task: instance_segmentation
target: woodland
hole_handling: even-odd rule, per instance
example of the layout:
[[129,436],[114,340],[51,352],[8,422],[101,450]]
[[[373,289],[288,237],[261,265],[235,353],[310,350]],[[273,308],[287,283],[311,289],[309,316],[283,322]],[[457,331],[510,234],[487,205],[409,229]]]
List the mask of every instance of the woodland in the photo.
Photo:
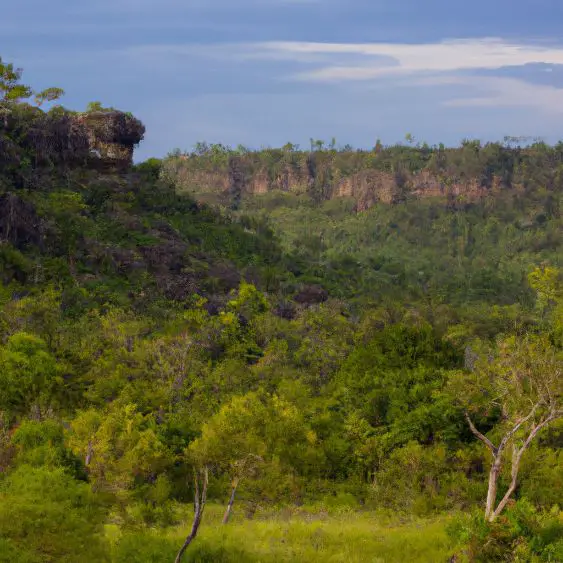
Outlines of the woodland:
[[563,553],[563,146],[507,138],[497,144],[465,139],[458,148],[420,144],[409,135],[403,144],[359,150],[313,139],[304,150],[295,145],[255,150],[200,143],[191,151],[174,150],[165,158],[133,163],[133,150],[144,139],[144,125],[132,115],[93,101],[83,113],[59,106],[60,87],[36,92],[22,82],[22,70],[0,61],[0,563],[151,562],[562,562]]

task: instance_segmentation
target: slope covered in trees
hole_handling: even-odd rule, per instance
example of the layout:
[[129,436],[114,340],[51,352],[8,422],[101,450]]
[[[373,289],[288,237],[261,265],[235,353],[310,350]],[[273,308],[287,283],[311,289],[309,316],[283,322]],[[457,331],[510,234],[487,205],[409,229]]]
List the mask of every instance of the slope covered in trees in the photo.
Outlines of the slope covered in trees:
[[[224,150],[131,165],[130,154],[145,129],[133,116],[94,104],[84,113],[42,106],[60,91],[39,96],[40,108],[25,103],[31,92],[19,87],[20,74],[2,65],[0,151],[0,561],[42,562],[211,560],[216,561],[360,561],[367,556],[400,562],[409,548],[415,561],[451,557],[473,561],[552,561],[563,559],[561,422],[563,310],[561,278],[561,147],[536,146],[523,150],[467,145],[460,149],[379,147],[371,153],[329,150],[232,154]],[[243,171],[275,153],[302,162],[316,180],[321,172],[334,180],[307,184],[299,194],[285,188],[258,194],[246,190],[251,173]],[[393,174],[392,191],[403,185],[403,195],[358,208],[358,193],[315,192],[321,184],[331,190],[346,164],[349,175],[364,174],[364,197],[380,174]],[[468,185],[480,181],[476,171],[485,162],[493,179],[468,198],[461,193],[416,194],[415,178],[430,177],[437,162]],[[425,540],[412,530],[391,528],[398,520],[424,519]],[[182,161],[202,182],[197,189],[182,183]],[[464,161],[468,153],[476,155],[475,170]],[[226,193],[212,193],[225,180]],[[177,554],[187,535],[186,552]]]
[[507,141],[501,144],[465,141],[459,149],[419,146],[382,146],[379,142],[372,151],[335,150],[296,151],[292,144],[278,150],[264,150],[257,153],[203,145],[190,154],[173,154],[163,162],[163,172],[182,192],[191,193],[197,200],[217,203],[247,225],[267,225],[273,228],[284,248],[293,258],[290,271],[322,285],[333,296],[363,303],[415,302],[431,308],[453,305],[456,317],[484,307],[530,305],[532,297],[526,282],[529,271],[544,262],[560,268],[562,259],[563,144],[551,147],[539,142],[521,149]]

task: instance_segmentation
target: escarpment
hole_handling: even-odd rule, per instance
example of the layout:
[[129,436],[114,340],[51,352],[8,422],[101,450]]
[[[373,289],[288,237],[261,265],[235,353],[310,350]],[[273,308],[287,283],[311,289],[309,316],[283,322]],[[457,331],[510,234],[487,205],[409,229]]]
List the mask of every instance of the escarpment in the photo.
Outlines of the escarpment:
[[447,149],[422,159],[414,148],[411,155],[355,151],[343,152],[330,151],[306,152],[290,152],[269,149],[245,154],[223,152],[201,155],[186,155],[168,158],[164,164],[164,172],[180,191],[188,191],[203,200],[236,207],[241,199],[276,192],[307,195],[317,202],[338,198],[353,198],[357,212],[365,211],[377,203],[397,204],[410,199],[435,198],[442,199],[450,205],[465,204],[477,201],[505,190],[515,189],[519,187],[513,178],[518,159],[508,160],[505,169],[490,166],[488,155],[480,156],[482,162],[468,164],[464,160],[463,149]]

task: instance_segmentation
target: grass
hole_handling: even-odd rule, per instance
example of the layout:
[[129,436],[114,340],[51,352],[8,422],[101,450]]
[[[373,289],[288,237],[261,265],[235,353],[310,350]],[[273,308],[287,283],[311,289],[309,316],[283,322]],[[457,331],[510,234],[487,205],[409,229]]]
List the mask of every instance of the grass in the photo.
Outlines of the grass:
[[[256,516],[252,521],[238,515],[226,527],[220,523],[221,507],[209,506],[198,536],[186,554],[185,561],[193,563],[272,563],[276,562],[329,563],[348,563],[443,562],[452,553],[445,531],[446,518],[392,522],[373,513],[350,512],[337,514],[301,512],[297,514],[284,511],[273,514]],[[192,522],[188,520],[184,526],[157,531],[123,533],[114,539],[112,558],[116,563],[163,563],[172,561]]]

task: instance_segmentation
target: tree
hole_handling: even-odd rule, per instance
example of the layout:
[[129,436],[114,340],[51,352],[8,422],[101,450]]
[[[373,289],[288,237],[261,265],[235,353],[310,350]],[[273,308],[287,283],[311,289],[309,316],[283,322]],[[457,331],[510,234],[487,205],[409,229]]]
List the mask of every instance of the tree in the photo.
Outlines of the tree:
[[202,520],[205,505],[209,475],[211,469],[228,474],[231,481],[231,493],[223,518],[224,525],[229,520],[238,487],[243,480],[256,474],[259,467],[267,469],[269,463],[275,468],[281,459],[286,470],[298,462],[305,463],[310,456],[309,448],[316,442],[316,436],[305,424],[301,415],[294,405],[276,396],[261,398],[255,393],[249,393],[243,396],[235,396],[203,425],[201,437],[191,443],[187,452],[187,459],[194,465],[194,515],[190,532],[176,558],[176,563],[179,563],[183,554],[196,536]]
[[[516,489],[520,464],[523,455],[541,430],[563,415],[563,364],[561,351],[554,348],[545,336],[528,336],[521,338],[509,337],[500,341],[494,354],[481,356],[475,363],[474,368],[469,374],[459,374],[454,380],[457,395],[465,407],[465,417],[471,431],[491,452],[492,460],[489,475],[485,514],[486,520],[494,521],[503,510]],[[509,446],[512,446],[511,479],[507,491],[497,504],[498,481]],[[493,437],[489,438],[477,428],[474,422],[474,414],[489,415],[496,413],[499,418]]]
[[143,415],[134,404],[122,404],[117,400],[111,404],[106,413],[92,409],[80,412],[72,422],[69,438],[69,445],[75,455],[84,460],[84,464],[95,489],[114,493],[118,500],[127,500],[136,485],[152,481],[174,464],[175,457],[158,434],[158,428],[153,414]]
[[23,71],[19,68],[14,68],[13,63],[3,63],[0,57],[0,113],[3,117],[4,121],[4,126],[7,127],[8,121],[8,115],[10,114],[12,105],[31,97],[33,93],[30,87],[19,83]]
[[60,88],[56,87],[51,87],[36,93],[34,99],[39,108],[43,103],[55,101],[64,95],[64,90]]
[[31,408],[42,410],[49,407],[54,395],[63,385],[63,366],[59,365],[48,349],[46,343],[40,338],[34,335],[23,332],[19,332],[9,337],[8,341],[0,350],[0,410],[4,410],[10,415],[23,414]]
[[318,151],[322,151],[325,145],[325,141],[318,139],[310,138],[310,142],[311,152]]
[[94,102],[89,102],[86,109],[86,112],[111,112],[116,111],[116,109],[112,107],[104,107],[102,103],[99,101],[92,101]]
[[190,532],[176,556],[175,563],[180,563],[184,553],[196,536],[201,523],[206,502],[209,477],[209,469],[207,465],[200,468],[194,468],[194,516]]
[[556,307],[557,303],[563,303],[561,287],[558,281],[559,277],[559,272],[557,268],[545,265],[534,269],[528,276],[528,282],[530,286],[536,293],[536,308],[540,314],[542,320],[544,320],[547,314]]
[[8,117],[14,105],[35,95],[35,102],[40,107],[43,103],[56,100],[63,96],[65,91],[60,88],[51,87],[39,92],[34,92],[31,87],[20,83],[21,78],[23,71],[21,68],[14,68],[13,63],[3,63],[0,56],[0,113],[3,117],[5,127],[7,127],[8,121]]
[[211,465],[216,468],[227,473],[231,481],[231,492],[228,504],[223,519],[223,524],[228,522],[234,502],[237,489],[241,481],[255,472],[259,464],[263,462],[267,447],[263,434],[265,421],[269,419],[271,414],[267,408],[253,392],[241,397],[235,397],[227,404],[204,425],[202,431],[202,436],[191,444],[190,449],[194,456],[202,467]]

